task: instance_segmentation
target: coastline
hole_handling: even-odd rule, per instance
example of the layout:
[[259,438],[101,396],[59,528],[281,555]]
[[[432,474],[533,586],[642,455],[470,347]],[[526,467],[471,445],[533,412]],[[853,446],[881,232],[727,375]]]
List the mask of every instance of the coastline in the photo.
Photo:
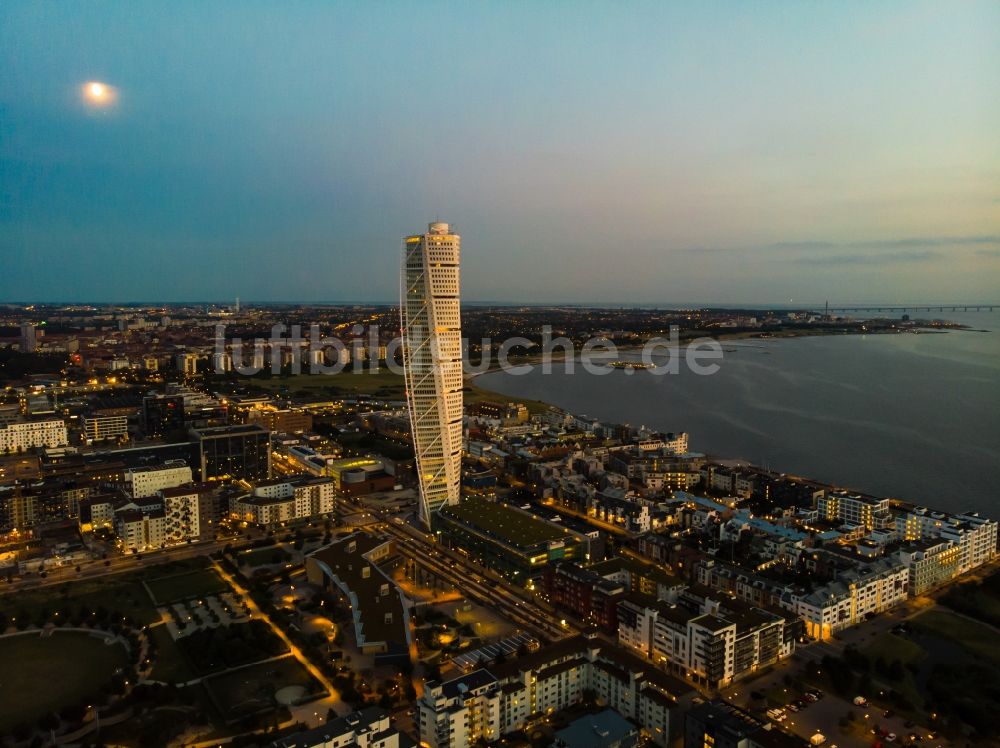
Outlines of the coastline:
[[[716,334],[703,334],[689,336],[678,341],[678,347],[683,348],[704,340],[712,340],[717,342],[757,340],[764,341],[779,339],[860,335],[943,334],[954,331],[989,332],[985,330],[977,330],[964,325],[955,325],[946,327],[924,327],[918,326],[911,330],[782,330],[764,333],[751,331],[723,332]],[[543,363],[545,353],[531,353],[517,356],[509,356],[507,366],[512,367],[531,366]],[[487,369],[463,375],[467,384],[483,375],[504,371],[504,364],[494,363]],[[648,341],[641,343],[615,344],[616,353],[632,353],[643,350]],[[551,361],[565,361],[567,352],[560,348],[549,354]],[[573,357],[580,356],[579,352],[573,351]],[[490,390],[479,387],[484,391]]]
[[[865,398],[863,409],[855,412],[850,404],[856,390],[870,393],[866,376],[838,378],[845,368],[865,367],[861,359],[838,358],[842,365],[827,368],[825,359],[802,372],[795,370],[779,378],[776,385],[768,388],[771,406],[746,416],[706,397],[703,389],[673,391],[672,397],[683,398],[668,407],[653,401],[636,404],[641,398],[617,391],[627,383],[614,381],[597,389],[579,384],[588,397],[570,396],[578,388],[574,385],[522,385],[498,378],[496,384],[505,391],[494,391],[477,376],[481,373],[495,373],[502,368],[495,365],[466,379],[470,403],[482,398],[523,403],[526,395],[546,402],[534,411],[544,413],[550,406],[555,412],[596,415],[606,422],[650,423],[653,411],[662,411],[659,426],[698,432],[697,450],[717,460],[737,459],[861,493],[930,506],[948,511],[990,511],[991,506],[979,488],[960,488],[953,480],[929,493],[924,481],[918,484],[904,474],[905,458],[896,454],[901,448],[894,445],[914,442],[914,449],[934,439],[945,439],[942,449],[953,451],[957,442],[951,428],[940,438],[932,432],[917,432],[922,422],[909,420],[897,404],[895,377],[872,387],[887,394]],[[872,371],[900,376],[899,385],[908,389],[914,382],[949,381],[946,371],[970,365],[968,356],[951,355],[979,351],[979,335],[936,338],[887,341],[872,340],[864,347],[882,360],[897,350],[910,357],[896,371],[876,367]],[[837,444],[829,434],[870,432],[874,414],[883,415],[883,403],[891,415],[876,434],[867,433],[878,452],[893,464],[875,468],[831,464],[823,455],[836,452]],[[745,377],[744,366],[751,375],[744,386],[752,388],[763,382],[752,373],[780,365],[770,356],[755,357],[761,351],[742,351],[735,359],[751,356],[731,376]],[[802,421],[803,413],[811,407],[804,397],[814,385],[820,393],[832,395],[839,406],[827,413],[824,409],[811,425]],[[965,376],[966,398],[979,391],[992,374],[988,369]],[[854,345],[848,340],[806,346],[806,350],[853,350],[860,340]],[[748,344],[745,335],[725,336],[719,342],[725,347],[755,347],[756,340]],[[934,398],[932,384],[905,390],[911,399]],[[963,423],[981,433],[984,418],[973,411]],[[539,354],[511,359],[510,365],[540,364]],[[930,408],[933,424],[954,425],[938,409]],[[631,360],[641,345],[619,347],[620,358]],[[974,456],[964,463],[978,466],[984,458]],[[558,348],[551,357],[552,362],[566,357]],[[959,331],[975,331],[981,324],[955,328]],[[785,351],[799,350],[799,345],[783,344]],[[811,337],[798,332],[780,337]],[[646,379],[641,374],[630,379],[636,383]],[[638,392],[654,392],[641,383]],[[556,362],[552,370],[562,372],[562,364]],[[996,394],[986,397],[982,402],[994,402]],[[920,333],[938,332],[921,328]],[[781,382],[789,385],[785,394]],[[994,449],[995,438],[987,443]],[[931,455],[929,462],[940,459]],[[989,335],[991,347],[995,336]]]

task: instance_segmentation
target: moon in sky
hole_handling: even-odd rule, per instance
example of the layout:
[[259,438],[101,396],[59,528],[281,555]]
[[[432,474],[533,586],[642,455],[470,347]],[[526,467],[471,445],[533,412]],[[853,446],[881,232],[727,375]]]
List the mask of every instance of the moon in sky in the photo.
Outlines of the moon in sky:
[[111,106],[116,102],[118,95],[117,89],[109,84],[98,81],[90,81],[83,84],[82,89],[82,95],[85,104],[92,108],[105,108]]

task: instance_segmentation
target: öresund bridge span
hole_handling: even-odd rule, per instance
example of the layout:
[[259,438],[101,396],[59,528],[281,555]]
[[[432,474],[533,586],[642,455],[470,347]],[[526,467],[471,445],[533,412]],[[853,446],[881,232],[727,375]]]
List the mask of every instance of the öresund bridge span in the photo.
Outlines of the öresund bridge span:
[[850,306],[829,305],[814,308],[815,311],[840,312],[898,312],[902,313],[913,312],[992,312],[996,309],[1000,309],[1000,303],[983,303],[979,304],[917,305],[884,305]]

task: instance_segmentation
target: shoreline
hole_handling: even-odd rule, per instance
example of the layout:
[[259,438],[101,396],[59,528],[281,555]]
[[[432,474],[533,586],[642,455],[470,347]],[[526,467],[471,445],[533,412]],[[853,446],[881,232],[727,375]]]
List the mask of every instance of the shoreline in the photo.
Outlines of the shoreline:
[[[817,330],[813,331],[799,330],[782,330],[772,333],[766,333],[743,331],[731,333],[723,332],[716,335],[703,334],[678,340],[677,348],[685,348],[694,343],[709,340],[720,343],[736,341],[766,341],[780,339],[861,335],[928,334],[945,334],[952,331],[969,332],[989,332],[968,327],[964,325],[944,327],[916,327],[912,330]],[[512,368],[542,364],[546,353],[533,353],[520,356],[509,356],[507,366]],[[493,363],[485,370],[464,375],[464,380],[468,383],[483,375],[505,371],[502,363]],[[624,353],[642,351],[650,340],[642,343],[615,344],[615,353]],[[565,360],[568,352],[561,348],[549,354],[552,362]],[[582,354],[578,351],[572,351],[575,359]],[[488,389],[480,387],[484,392]]]
[[[865,475],[852,470],[831,472],[813,465],[812,469],[792,455],[781,457],[773,455],[765,460],[754,459],[747,452],[756,453],[755,448],[736,442],[737,449],[720,450],[711,448],[711,444],[705,443],[700,451],[714,461],[737,461],[771,473],[783,473],[794,474],[804,480],[820,484],[832,485],[860,494],[888,498],[894,503],[931,506],[944,511],[958,511],[961,507],[951,506],[946,500],[942,508],[941,496],[937,496],[935,501],[904,481],[898,485],[879,480],[878,485],[869,484]],[[465,382],[474,394],[475,399],[488,399],[492,397],[502,402],[527,402],[526,397],[517,395],[518,387],[512,385],[510,392],[500,392],[481,384],[480,374],[504,371],[500,366],[491,366],[488,370],[469,376]],[[627,416],[616,403],[613,394],[603,399],[604,406],[612,406],[601,420],[610,423],[627,420]],[[566,408],[548,401],[537,400],[554,411],[578,416],[589,412],[590,402],[577,403],[577,407]],[[510,360],[509,367],[540,363],[540,354]],[[921,333],[934,333],[955,330],[960,331],[979,332],[974,327],[962,326],[947,330],[921,329]],[[748,335],[731,335],[717,339],[725,348],[728,340],[746,342]],[[964,501],[966,509],[982,511],[990,509],[977,502]],[[538,392],[542,398],[559,397],[561,392],[557,389]],[[618,347],[619,355],[642,348],[641,344]],[[565,359],[565,352],[557,349],[551,355],[550,362]],[[793,333],[774,337],[809,337],[800,333]],[[690,341],[679,341],[676,348],[684,347]],[[534,412],[545,413],[543,409]],[[763,344],[766,340],[758,341]]]

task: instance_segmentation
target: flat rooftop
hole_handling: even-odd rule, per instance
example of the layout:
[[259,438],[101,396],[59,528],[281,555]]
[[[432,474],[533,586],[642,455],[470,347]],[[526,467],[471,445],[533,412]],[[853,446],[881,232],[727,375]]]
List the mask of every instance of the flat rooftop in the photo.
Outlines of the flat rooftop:
[[470,527],[480,531],[512,547],[524,548],[564,539],[575,539],[575,535],[566,529],[552,523],[534,517],[525,512],[500,503],[495,503],[471,497],[456,505],[445,507],[442,513]]
[[574,720],[565,728],[555,733],[556,745],[572,746],[574,748],[609,748],[613,746],[635,746],[638,741],[638,730],[633,724],[612,709],[606,709],[600,713],[587,715]]

